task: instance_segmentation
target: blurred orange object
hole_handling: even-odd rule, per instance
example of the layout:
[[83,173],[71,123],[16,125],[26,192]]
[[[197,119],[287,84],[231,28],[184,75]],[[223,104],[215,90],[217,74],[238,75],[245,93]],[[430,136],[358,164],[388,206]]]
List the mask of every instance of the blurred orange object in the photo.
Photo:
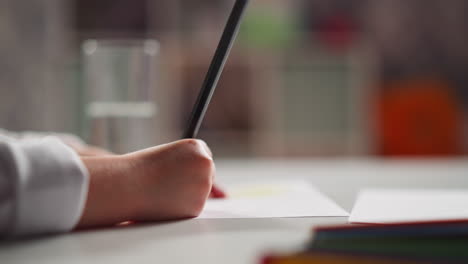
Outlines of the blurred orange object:
[[460,155],[462,151],[462,112],[456,97],[451,92],[451,88],[449,84],[439,80],[419,79],[393,82],[385,86],[380,100],[377,127],[379,139],[379,151],[381,155],[388,156],[445,156]]

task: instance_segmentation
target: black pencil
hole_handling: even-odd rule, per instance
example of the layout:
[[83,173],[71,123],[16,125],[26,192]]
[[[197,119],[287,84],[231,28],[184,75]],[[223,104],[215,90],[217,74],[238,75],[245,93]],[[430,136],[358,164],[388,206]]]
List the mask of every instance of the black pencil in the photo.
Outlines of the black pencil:
[[222,36],[208,71],[204,82],[194,107],[187,127],[183,135],[183,138],[196,138],[214,92],[223,70],[231,49],[233,45],[239,29],[243,15],[249,0],[237,0],[230,15]]

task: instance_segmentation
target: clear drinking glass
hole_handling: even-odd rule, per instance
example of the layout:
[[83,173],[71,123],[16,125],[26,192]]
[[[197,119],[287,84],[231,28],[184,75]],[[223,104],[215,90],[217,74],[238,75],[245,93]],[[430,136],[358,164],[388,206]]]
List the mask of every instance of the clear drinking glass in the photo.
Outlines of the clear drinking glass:
[[83,43],[82,49],[83,55],[83,82],[85,94],[84,107],[85,117],[84,128],[87,139],[90,143],[117,153],[125,153],[149,147],[155,144],[155,121],[157,110],[157,106],[153,95],[156,88],[157,59],[159,51],[159,43],[154,40],[88,40]]

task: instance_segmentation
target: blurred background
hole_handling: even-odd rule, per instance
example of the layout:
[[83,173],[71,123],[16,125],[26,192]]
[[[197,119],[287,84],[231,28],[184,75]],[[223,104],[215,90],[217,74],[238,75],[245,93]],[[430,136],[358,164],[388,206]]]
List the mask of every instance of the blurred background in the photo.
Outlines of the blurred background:
[[[252,0],[236,43],[199,136],[209,143],[219,158],[289,157],[452,157],[468,155],[468,2],[463,0],[287,0]],[[182,133],[234,1],[230,0],[36,0],[32,1],[2,0],[0,6],[0,127],[12,131],[55,131],[77,134],[89,142],[122,153],[178,139]]]

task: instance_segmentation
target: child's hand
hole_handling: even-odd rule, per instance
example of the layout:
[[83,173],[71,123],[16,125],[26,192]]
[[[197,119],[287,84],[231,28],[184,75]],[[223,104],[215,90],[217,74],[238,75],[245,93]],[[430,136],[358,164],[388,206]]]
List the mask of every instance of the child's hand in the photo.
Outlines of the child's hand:
[[215,167],[209,149],[203,141],[189,139],[121,156],[90,157],[82,158],[90,173],[90,187],[87,201],[83,215],[78,227],[85,227],[111,225],[130,220],[139,221],[156,221],[189,218],[198,216],[210,194],[215,197],[225,197],[224,193],[213,185]]

